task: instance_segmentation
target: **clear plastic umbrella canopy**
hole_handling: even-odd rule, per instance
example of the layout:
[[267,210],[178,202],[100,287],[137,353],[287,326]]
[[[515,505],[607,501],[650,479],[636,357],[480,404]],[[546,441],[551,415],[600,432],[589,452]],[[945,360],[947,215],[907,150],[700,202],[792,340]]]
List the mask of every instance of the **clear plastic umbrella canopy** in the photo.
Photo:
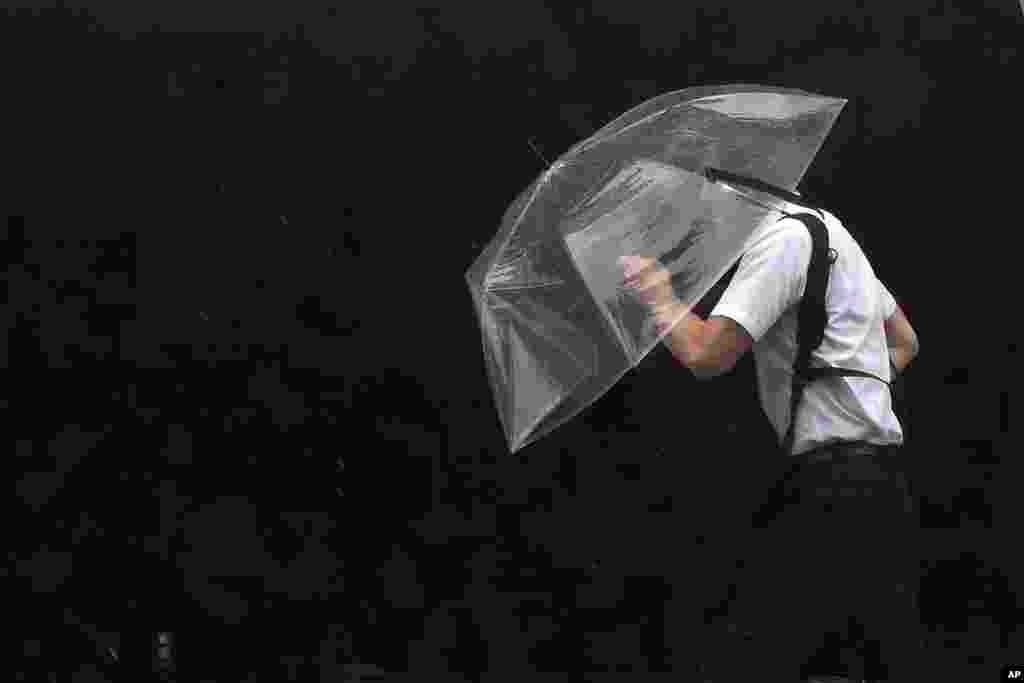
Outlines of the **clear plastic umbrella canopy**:
[[505,213],[500,228],[465,274],[481,329],[485,362],[496,406],[510,450],[514,453],[565,423],[603,395],[660,341],[649,309],[623,288],[619,257],[630,254],[656,258],[668,270],[676,297],[687,306],[695,305],[742,254],[745,245],[758,228],[779,218],[770,202],[760,201],[706,172],[711,167],[794,191],[847,100],[773,86],[727,85],[694,88],[663,94],[630,110],[566,152],[517,197]]

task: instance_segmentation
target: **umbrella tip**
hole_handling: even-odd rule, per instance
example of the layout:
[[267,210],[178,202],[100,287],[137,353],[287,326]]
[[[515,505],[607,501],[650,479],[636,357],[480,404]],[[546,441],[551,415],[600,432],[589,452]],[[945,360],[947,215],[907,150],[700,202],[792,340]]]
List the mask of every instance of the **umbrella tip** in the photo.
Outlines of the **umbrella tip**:
[[547,166],[551,165],[540,152],[534,144],[531,138],[527,138],[528,143],[535,153]]

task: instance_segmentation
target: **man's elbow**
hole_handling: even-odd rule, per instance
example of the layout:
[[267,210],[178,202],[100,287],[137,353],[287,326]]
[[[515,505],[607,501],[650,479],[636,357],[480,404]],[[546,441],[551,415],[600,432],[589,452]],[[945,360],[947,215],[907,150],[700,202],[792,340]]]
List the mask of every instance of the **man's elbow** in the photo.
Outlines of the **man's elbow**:
[[916,334],[912,334],[907,342],[904,346],[911,358],[916,357],[920,350],[920,343]]

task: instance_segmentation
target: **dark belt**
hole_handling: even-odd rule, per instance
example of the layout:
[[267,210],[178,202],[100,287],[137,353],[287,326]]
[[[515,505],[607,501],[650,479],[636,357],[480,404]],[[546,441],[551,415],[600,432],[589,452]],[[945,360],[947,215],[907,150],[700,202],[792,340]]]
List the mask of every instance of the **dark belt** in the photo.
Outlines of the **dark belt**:
[[827,444],[796,456],[804,462],[809,463],[826,462],[849,457],[886,455],[891,453],[894,448],[899,448],[895,445],[882,445],[861,441],[844,441]]

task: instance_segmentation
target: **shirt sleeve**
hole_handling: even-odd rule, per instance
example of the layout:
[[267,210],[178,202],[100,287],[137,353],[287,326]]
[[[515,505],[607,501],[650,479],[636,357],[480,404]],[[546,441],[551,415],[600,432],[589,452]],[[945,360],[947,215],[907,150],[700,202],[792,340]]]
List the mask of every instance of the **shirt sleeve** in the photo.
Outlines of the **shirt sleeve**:
[[744,328],[755,342],[759,341],[788,309],[799,302],[803,295],[812,248],[812,239],[805,225],[796,219],[785,219],[778,222],[778,229],[752,244],[741,259],[735,275],[710,315],[728,317]]
[[877,280],[876,278],[882,304],[883,316],[886,321],[894,315],[897,307],[897,303],[894,297],[881,280]]

